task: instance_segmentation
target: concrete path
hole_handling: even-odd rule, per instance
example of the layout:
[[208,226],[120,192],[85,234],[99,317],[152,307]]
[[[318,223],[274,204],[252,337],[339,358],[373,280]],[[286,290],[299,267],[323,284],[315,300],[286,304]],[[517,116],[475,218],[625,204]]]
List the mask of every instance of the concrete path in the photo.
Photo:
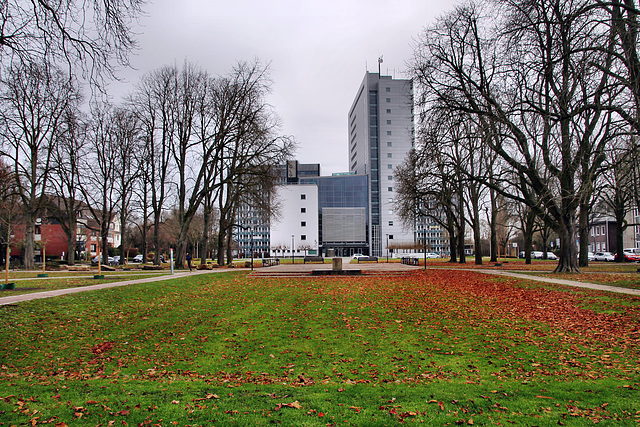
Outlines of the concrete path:
[[169,280],[174,279],[201,274],[206,274],[226,272],[231,271],[226,269],[218,270],[195,270],[192,272],[179,272],[173,275],[169,274],[153,277],[139,279],[135,279],[118,282],[100,283],[88,286],[33,293],[4,297],[0,297],[0,306],[38,299],[53,297],[63,295],[115,287],[141,283],[145,283]]
[[530,280],[564,285],[568,286],[599,290],[617,293],[627,294],[636,296],[640,296],[640,290],[603,285],[555,278],[544,277],[507,271],[476,269],[468,269],[465,271],[472,271],[495,275],[512,277]]

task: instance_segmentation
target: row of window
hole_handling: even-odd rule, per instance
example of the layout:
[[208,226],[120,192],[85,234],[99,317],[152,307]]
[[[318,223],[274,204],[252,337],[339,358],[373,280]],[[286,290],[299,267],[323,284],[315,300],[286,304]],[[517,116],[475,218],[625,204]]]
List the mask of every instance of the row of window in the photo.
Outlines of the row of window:
[[592,227],[591,232],[591,236],[598,236],[602,235],[605,236],[606,234],[605,229],[605,225],[601,225],[603,226],[596,226]]

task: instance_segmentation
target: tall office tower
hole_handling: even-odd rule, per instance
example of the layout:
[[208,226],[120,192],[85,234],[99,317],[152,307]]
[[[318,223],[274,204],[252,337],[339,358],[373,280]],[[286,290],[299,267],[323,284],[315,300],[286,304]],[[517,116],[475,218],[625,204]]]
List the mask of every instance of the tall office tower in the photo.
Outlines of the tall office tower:
[[391,248],[416,242],[413,227],[404,226],[394,210],[395,189],[394,169],[401,164],[413,146],[414,130],[412,84],[410,80],[398,79],[367,72],[359,88],[349,114],[349,158],[350,172],[367,175],[369,179],[369,212],[370,218],[369,241],[371,245],[371,256],[385,256]]

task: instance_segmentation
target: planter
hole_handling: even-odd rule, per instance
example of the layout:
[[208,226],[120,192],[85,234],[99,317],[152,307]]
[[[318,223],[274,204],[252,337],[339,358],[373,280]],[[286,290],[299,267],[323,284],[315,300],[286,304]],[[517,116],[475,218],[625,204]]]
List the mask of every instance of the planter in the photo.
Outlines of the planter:
[[15,288],[15,283],[11,282],[10,283],[2,284],[0,289],[7,290],[14,290]]
[[39,278],[48,277],[48,274],[44,273],[41,273],[36,276]]
[[93,278],[96,279],[103,279],[106,277],[103,275],[94,275]]

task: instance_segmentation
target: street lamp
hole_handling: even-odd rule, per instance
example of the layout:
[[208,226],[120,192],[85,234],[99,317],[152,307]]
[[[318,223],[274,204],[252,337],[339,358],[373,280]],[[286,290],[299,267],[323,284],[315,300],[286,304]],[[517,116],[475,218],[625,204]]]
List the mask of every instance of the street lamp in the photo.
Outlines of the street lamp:
[[387,260],[387,264],[389,261],[389,234],[386,234],[386,248]]
[[295,264],[294,244],[294,236],[293,234],[291,235],[292,241],[291,249],[292,253],[292,264]]
[[254,266],[254,245],[253,226],[250,226],[249,228],[251,235],[250,233],[251,243],[250,245],[251,249],[251,269],[253,272]]

